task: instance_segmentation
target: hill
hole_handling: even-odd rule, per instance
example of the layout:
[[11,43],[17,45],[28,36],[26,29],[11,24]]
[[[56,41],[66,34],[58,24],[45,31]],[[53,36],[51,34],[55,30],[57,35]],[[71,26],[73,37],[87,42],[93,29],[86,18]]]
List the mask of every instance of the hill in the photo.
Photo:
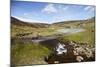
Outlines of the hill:
[[[45,23],[41,23],[35,22],[32,23],[26,22],[21,21],[13,17],[11,17],[11,37],[16,37],[29,36],[37,36],[38,32],[40,34],[42,32],[41,36],[42,35],[50,34],[48,33],[54,31],[50,29],[49,28],[50,25]],[[45,31],[49,30],[48,31],[48,32]]]
[[[11,58],[12,56],[11,63],[13,65],[21,65],[42,64],[53,63],[56,61],[54,60],[61,62],[68,62],[77,61],[81,62],[82,61],[94,61],[95,59],[94,54],[95,56],[95,17],[89,19],[83,20],[67,21],[57,22],[52,24],[36,23],[30,23],[21,21],[15,18],[11,17]],[[67,53],[63,53],[63,55],[58,55],[56,50],[55,52],[55,48],[56,49],[58,47],[52,48],[50,49],[51,44],[52,45],[56,45],[57,44],[65,45],[64,50],[65,48],[67,49]],[[62,31],[65,31],[75,29],[83,29],[85,30],[77,33],[71,34],[64,33],[66,34],[56,35],[59,34],[58,30],[62,30],[60,29],[65,29]],[[39,43],[33,42],[34,38],[38,40],[39,37],[41,38],[46,36],[50,37],[60,36],[53,40],[49,40]],[[29,40],[29,39],[31,36],[33,40]],[[72,32],[76,32],[75,30]],[[82,59],[79,58],[81,57]],[[39,36],[37,36],[38,34]],[[50,35],[52,36],[49,36]]]
[[32,23],[26,22],[21,21],[13,17],[11,17],[11,37],[19,37],[26,36],[30,37],[33,36],[37,36],[38,34],[42,36],[46,36],[55,34],[55,31],[61,29],[66,28],[70,28],[68,29],[73,28],[80,28],[91,29],[95,30],[94,29],[95,22],[94,24],[95,20],[95,17],[89,18],[91,19],[82,20],[68,21],[56,22],[52,24],[40,23],[36,22]]
[[[84,27],[84,26],[87,26],[88,24],[94,23],[95,22],[95,17],[93,17],[85,20],[62,21],[62,22],[56,22],[53,24],[55,26],[65,27],[65,28],[77,28],[77,27]],[[87,25],[86,25],[87,24]]]
[[43,23],[39,23],[35,22],[31,23],[21,21],[13,17],[11,17],[11,24],[14,25],[23,26],[27,26],[35,28],[43,28],[48,27],[48,24]]

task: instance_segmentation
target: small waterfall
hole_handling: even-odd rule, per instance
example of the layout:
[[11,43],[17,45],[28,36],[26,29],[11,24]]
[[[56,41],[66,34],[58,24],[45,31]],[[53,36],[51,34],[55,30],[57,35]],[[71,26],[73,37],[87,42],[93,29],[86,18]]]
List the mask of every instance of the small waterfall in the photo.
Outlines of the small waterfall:
[[58,55],[60,54],[67,53],[67,49],[65,48],[65,44],[58,43],[55,49]]

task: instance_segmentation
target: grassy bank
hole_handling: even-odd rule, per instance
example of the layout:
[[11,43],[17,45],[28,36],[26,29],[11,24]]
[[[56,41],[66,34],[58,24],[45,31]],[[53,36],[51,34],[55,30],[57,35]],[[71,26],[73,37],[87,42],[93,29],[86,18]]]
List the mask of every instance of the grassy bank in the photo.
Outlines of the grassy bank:
[[88,23],[84,24],[84,26],[80,28],[83,28],[85,31],[73,34],[67,35],[67,34],[60,38],[58,39],[65,42],[68,40],[72,40],[76,42],[78,42],[87,43],[91,45],[95,45],[95,27],[93,26],[95,26],[94,22],[92,23]]
[[25,42],[16,42],[16,44],[12,44],[11,51],[11,59],[12,57],[11,61],[12,65],[23,65],[36,64],[46,64],[45,60],[44,62],[44,57],[48,55],[50,52],[51,51],[47,48],[38,44],[36,44],[28,42],[23,43]]
[[76,42],[80,42],[85,43],[94,44],[95,43],[94,40],[94,33],[90,33],[89,31],[84,31],[86,32],[81,32],[76,34],[68,35],[66,35],[59,39],[64,41],[71,40],[72,40]]

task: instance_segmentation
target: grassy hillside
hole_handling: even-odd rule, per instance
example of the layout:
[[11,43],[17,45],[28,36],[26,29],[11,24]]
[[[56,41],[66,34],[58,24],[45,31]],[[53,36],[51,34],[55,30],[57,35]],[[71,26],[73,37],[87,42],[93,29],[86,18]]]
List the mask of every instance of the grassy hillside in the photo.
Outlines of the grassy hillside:
[[52,29],[48,26],[51,26],[49,24],[41,23],[31,23],[23,22],[19,20],[12,17],[11,18],[11,37],[23,37],[23,36],[25,37],[29,37],[34,36],[32,37],[37,36],[38,33],[39,35],[44,36],[49,35],[50,32],[50,34],[54,33],[54,29]]
[[[55,36],[55,34],[60,34],[55,32],[60,29],[71,29],[78,28],[82,29],[81,28],[85,30],[85,31],[73,34],[68,34],[70,35],[65,34],[61,36],[58,38],[56,38],[60,41],[65,42],[70,41],[74,41],[78,43],[87,43],[89,45],[95,46],[95,17],[85,20],[69,21],[59,22],[52,24],[35,23],[32,24],[32,23],[23,22],[19,20],[18,20],[15,18],[11,17],[11,39],[15,38],[19,38],[17,39],[21,38],[26,37],[34,37],[38,35],[41,36],[47,36],[52,35],[50,36]],[[50,55],[51,50],[46,47],[39,44],[28,41],[24,41],[24,42],[19,40],[18,42],[16,39],[15,40],[14,42],[12,39],[11,44],[11,63],[14,65],[21,65],[36,64],[48,64],[44,61],[44,57],[46,57],[49,53]]]
[[[23,37],[28,36],[29,37],[33,36],[37,36],[38,34],[42,36],[46,36],[55,34],[55,31],[59,29],[66,28],[91,28],[89,27],[94,25],[94,17],[90,19],[84,20],[71,21],[67,21],[59,22],[52,24],[37,23],[31,23],[23,22],[19,20],[12,17],[11,18],[11,35],[12,33],[11,37],[20,37],[25,36]],[[94,28],[93,26],[92,28]]]
[[36,23],[38,22],[30,23],[21,21],[13,17],[11,17],[11,23],[12,25],[23,26],[31,27],[36,28],[45,28],[49,26],[48,24],[42,23]]
[[47,36],[56,34],[56,30],[67,28],[68,29],[79,28],[86,29],[84,30],[86,31],[75,34],[71,35],[67,35],[67,34],[63,36],[65,37],[62,37],[66,40],[69,39],[67,40],[72,40],[82,42],[86,42],[94,44],[95,34],[95,17],[85,20],[70,21],[66,21],[58,22],[51,24],[37,23],[31,23],[23,22],[12,17],[11,18],[11,37],[15,37],[19,38],[20,37],[34,37],[39,35],[42,36]]
[[32,24],[32,23],[23,22],[19,20],[18,20],[15,18],[11,17],[11,40],[12,38],[11,43],[11,64],[14,65],[22,65],[37,64],[48,64],[44,61],[44,57],[45,57],[51,52],[48,48],[43,46],[39,44],[28,41],[24,41],[24,42],[18,39],[25,37],[32,37],[37,36],[37,34],[44,36],[48,35],[50,32],[50,34],[53,33],[54,30],[49,28],[48,25],[49,24],[36,23]]
[[[94,17],[90,19],[81,22],[76,22],[76,23],[69,23],[69,26],[72,26],[73,27],[72,25],[74,25],[75,28],[82,28],[85,29],[85,31],[79,33],[76,33],[77,34],[65,35],[62,38],[60,38],[60,40],[66,41],[66,40],[72,40],[77,42],[87,43],[91,45],[95,45],[95,18]],[[67,25],[66,23],[65,25]],[[74,22],[74,21],[73,21]],[[67,22],[66,22],[67,23]]]
[[[52,25],[57,26],[68,28],[81,28],[85,26],[86,27],[88,26],[86,24],[93,24],[95,21],[95,17],[92,17],[92,18],[84,20],[78,20],[68,21],[56,22]],[[91,26],[92,25],[90,25],[90,26]]]

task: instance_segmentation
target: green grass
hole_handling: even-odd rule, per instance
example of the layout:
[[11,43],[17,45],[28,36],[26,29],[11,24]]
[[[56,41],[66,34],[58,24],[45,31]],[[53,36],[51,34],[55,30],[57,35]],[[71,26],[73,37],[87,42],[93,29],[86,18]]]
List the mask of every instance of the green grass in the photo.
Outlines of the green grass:
[[72,40],[78,42],[87,43],[93,45],[95,45],[95,32],[94,23],[87,23],[89,24],[85,24],[83,28],[85,31],[73,34],[68,35],[64,35],[63,37],[59,38],[59,40],[65,41],[64,42],[68,40]]
[[[71,26],[73,28],[81,28],[86,30],[83,32],[81,32],[73,34],[67,35],[67,34],[59,38],[57,38],[61,41],[65,42],[69,40],[70,41],[72,40],[76,42],[88,43],[90,45],[95,45],[95,32],[94,21],[91,21],[91,23],[84,23],[84,26],[78,26],[77,27],[78,23],[73,23],[65,24],[61,26],[61,25],[60,23],[57,27],[57,25],[53,25],[49,27],[45,28],[36,28],[27,26],[23,26],[13,25],[11,27],[11,38],[16,37],[18,38],[19,37],[15,35],[18,34],[30,33],[31,32],[32,34],[27,35],[27,37],[33,37],[37,35],[38,33],[42,36],[46,36],[55,34],[55,32],[56,30],[65,28],[69,26]],[[11,60],[12,64],[17,65],[22,65],[37,64],[46,64],[45,60],[44,62],[44,57],[48,55],[51,51],[46,47],[41,45],[30,42],[29,41],[27,42],[17,41],[17,40],[13,43],[11,43]],[[92,31],[93,29],[93,33]]]
[[48,55],[50,52],[51,51],[47,48],[41,45],[28,42],[17,42],[14,44],[12,44],[11,51],[11,59],[12,57],[11,62],[13,65],[23,65],[36,64],[46,64],[45,60],[44,62],[44,57]]
[[70,41],[71,40],[77,42],[86,43],[94,45],[95,43],[95,35],[94,34],[96,33],[92,32],[90,31],[92,30],[86,30],[86,31],[74,34],[66,35],[65,35],[62,37],[58,39],[61,41],[67,42],[65,41],[69,40]]
[[37,34],[40,34],[42,36],[46,36],[55,34],[55,30],[57,29],[48,28],[50,27],[46,28],[34,28],[25,26],[21,26],[13,25],[11,27],[11,37],[17,37],[17,38],[21,36],[15,36],[19,34],[32,33],[26,36],[27,37],[37,36]]

